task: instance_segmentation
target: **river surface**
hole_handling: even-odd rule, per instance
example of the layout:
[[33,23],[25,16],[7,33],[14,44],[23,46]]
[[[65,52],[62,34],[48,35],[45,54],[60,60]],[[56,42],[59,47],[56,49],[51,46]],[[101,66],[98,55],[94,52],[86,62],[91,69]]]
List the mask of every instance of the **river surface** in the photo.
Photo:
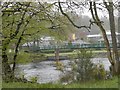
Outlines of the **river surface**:
[[[41,61],[43,62],[35,63],[31,63],[24,65],[17,65],[16,72],[16,74],[17,76],[24,75],[24,77],[28,80],[29,80],[34,77],[37,77],[37,82],[40,83],[55,83],[61,78],[59,77],[63,75],[63,74],[60,70],[56,70],[55,61]],[[103,63],[104,66],[106,70],[110,70],[109,69],[110,64],[107,58],[94,58],[92,59],[93,63],[97,64],[98,63]],[[70,67],[69,66],[70,60],[62,60],[59,62],[62,62],[66,68],[68,68],[69,71]]]

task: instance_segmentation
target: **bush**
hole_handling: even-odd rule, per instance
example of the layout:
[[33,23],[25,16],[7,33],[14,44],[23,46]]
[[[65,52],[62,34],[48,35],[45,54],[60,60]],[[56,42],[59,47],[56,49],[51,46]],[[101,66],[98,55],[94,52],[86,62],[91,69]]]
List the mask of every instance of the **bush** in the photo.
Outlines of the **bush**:
[[64,64],[62,62],[58,61],[59,62],[56,61],[55,63],[57,71],[58,70],[63,71],[64,67]]
[[107,73],[107,71],[105,71],[104,66],[103,64],[96,64],[98,65],[94,65],[93,73],[93,77],[97,80],[99,80],[106,79]]
[[79,58],[75,60],[73,66],[73,70],[75,77],[76,75],[76,80],[78,81],[82,81],[93,80],[93,79],[97,80],[101,80],[106,79],[107,74],[106,73],[104,66],[102,63],[100,63],[96,65],[92,63],[91,58],[93,58],[93,54],[92,51],[88,51],[84,49],[80,49],[82,50],[77,51],[77,58]]
[[80,49],[82,50],[78,50],[77,53],[77,58],[79,58],[75,60],[73,66],[74,75],[76,76],[76,80],[79,81],[84,81],[92,79],[92,75],[93,69],[94,64],[91,62],[91,58],[93,57],[92,51],[88,51],[84,49]]
[[[16,62],[20,64],[25,64],[31,62],[32,60],[30,57],[30,53],[27,53],[23,51],[19,51],[17,55]],[[12,51],[7,53],[9,59],[9,63],[12,64],[13,64],[13,58],[15,53],[14,50],[10,50]]]
[[[63,76],[62,76],[60,80],[63,82],[64,82],[68,83],[72,81],[72,82],[75,81],[85,81],[93,79],[93,74],[92,76],[93,73],[94,65],[91,60],[92,57],[93,59],[93,56],[92,51],[88,51],[84,49],[81,49],[75,52],[77,53],[74,55],[73,54],[74,57],[70,59],[75,60],[70,62],[72,63],[71,66],[72,70],[68,72],[65,72]],[[75,59],[76,58],[78,59]]]
[[38,77],[31,77],[30,80],[32,83],[37,83]]
[[72,72],[67,72],[63,74],[60,79],[60,82],[68,84],[69,83],[73,82],[74,81],[74,77]]
[[17,63],[24,64],[31,62],[32,62],[32,59],[30,57],[30,53],[27,53],[22,51],[18,53],[17,60],[16,59]]

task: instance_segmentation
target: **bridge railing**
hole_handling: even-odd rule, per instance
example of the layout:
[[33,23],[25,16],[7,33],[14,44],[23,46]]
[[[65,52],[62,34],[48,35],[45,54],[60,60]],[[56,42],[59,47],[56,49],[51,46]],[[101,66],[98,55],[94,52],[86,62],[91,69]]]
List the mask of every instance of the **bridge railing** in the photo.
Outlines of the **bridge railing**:
[[[62,49],[74,49],[87,48],[105,48],[107,47],[103,44],[85,44],[77,45],[79,44],[74,45],[70,44],[71,45],[60,45],[62,46],[53,45],[39,46],[32,46],[31,49],[35,51],[36,50],[51,50],[52,48],[52,50],[57,48]],[[112,48],[112,44],[110,44],[111,49]]]

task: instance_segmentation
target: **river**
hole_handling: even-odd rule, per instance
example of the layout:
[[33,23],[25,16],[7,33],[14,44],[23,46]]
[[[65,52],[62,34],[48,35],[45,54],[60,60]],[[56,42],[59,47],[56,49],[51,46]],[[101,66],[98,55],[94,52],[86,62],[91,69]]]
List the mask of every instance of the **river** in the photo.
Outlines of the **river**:
[[[24,77],[28,80],[29,80],[33,77],[37,77],[37,82],[40,83],[55,83],[59,80],[61,75],[63,75],[63,74],[60,70],[56,70],[55,63],[54,65],[55,61],[41,61],[43,62],[35,63],[31,63],[24,65],[17,65],[16,72],[16,76],[20,76],[20,75],[24,74]],[[110,64],[107,58],[94,58],[92,59],[93,63],[97,64],[98,63],[103,63],[104,66],[106,70],[110,70],[109,69]],[[63,63],[65,67],[69,68],[69,64],[70,60],[60,60],[62,61],[59,61]]]

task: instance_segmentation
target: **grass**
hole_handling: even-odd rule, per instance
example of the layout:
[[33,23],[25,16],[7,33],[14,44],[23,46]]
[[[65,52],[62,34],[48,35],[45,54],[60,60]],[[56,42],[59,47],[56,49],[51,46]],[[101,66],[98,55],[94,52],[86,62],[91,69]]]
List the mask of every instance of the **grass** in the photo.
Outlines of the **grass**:
[[[21,64],[25,64],[33,62],[39,62],[47,59],[47,57],[51,56],[55,56],[55,53],[41,53],[29,52],[25,52],[21,50],[21,52],[20,50],[17,57],[17,61],[16,59],[17,63]],[[59,55],[62,56],[67,56],[71,58],[74,58],[76,56],[76,52],[74,51],[72,52],[63,52],[61,53],[60,51]],[[10,61],[8,62],[10,63],[14,62],[12,61],[14,53],[12,49],[12,52],[8,52],[8,57]],[[100,52],[98,51],[92,51],[95,53]]]
[[[60,56],[65,56],[69,55],[76,54],[75,52],[70,52],[64,53],[66,52],[62,53],[59,53]],[[55,53],[51,53],[47,54],[47,53],[44,55],[49,56],[55,56]]]
[[[55,53],[37,53],[33,52],[29,53],[29,52],[20,51],[18,54],[17,61],[17,63],[22,64],[26,64],[32,62],[37,62],[41,61],[46,60],[47,57],[51,56],[55,56]],[[59,55],[62,56],[67,56],[71,58],[75,58],[76,54],[76,52],[74,51],[70,52],[63,52],[61,53],[60,51]],[[102,52],[100,53],[105,52],[107,51],[104,50],[93,50],[93,55],[97,55],[95,54]],[[10,53],[8,53],[8,56],[10,60],[10,63],[12,63],[13,55],[14,54],[13,51]]]
[[119,79],[115,78],[111,80],[109,80],[95,81],[88,82],[84,83],[84,82],[80,84],[78,83],[73,84],[65,86],[67,87],[65,88],[118,88],[118,80]]
[[[76,54],[76,52],[74,51],[70,52],[65,52],[58,54],[62,56],[63,56]],[[93,50],[93,53],[101,53],[99,52],[103,53],[101,52],[106,52],[106,50]],[[45,53],[46,56],[54,56],[56,54],[52,53],[47,53],[49,54]]]
[[6,88],[63,88],[63,86],[59,84],[41,84],[29,83],[15,82],[11,83],[3,83],[3,86],[1,87]]
[[47,84],[43,84],[29,83],[16,82],[10,83],[3,83],[3,86],[1,87],[6,88],[118,88],[118,78],[114,77],[113,79],[109,80],[94,81],[90,81],[85,83],[84,82],[78,83],[74,83],[66,85],[58,84],[49,84],[51,83]]

